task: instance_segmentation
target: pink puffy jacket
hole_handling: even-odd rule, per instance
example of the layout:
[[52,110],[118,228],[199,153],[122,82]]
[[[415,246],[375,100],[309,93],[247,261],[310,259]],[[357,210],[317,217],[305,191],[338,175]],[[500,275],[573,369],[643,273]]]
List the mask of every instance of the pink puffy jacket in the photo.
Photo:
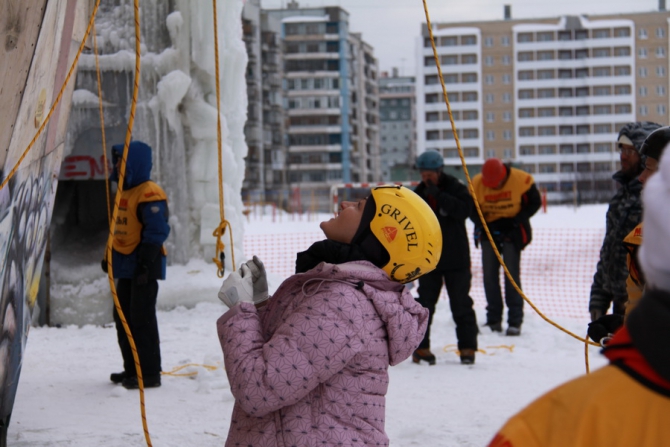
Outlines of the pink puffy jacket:
[[310,271],[290,277],[279,288],[262,311],[258,312],[252,304],[244,303],[225,313],[216,323],[232,393],[236,399],[226,446],[262,447],[325,446],[386,446],[389,442],[384,430],[385,414],[385,396],[388,386],[388,367],[399,363],[408,358],[421,341],[427,326],[428,311],[416,302],[404,286],[389,279],[385,272],[364,260],[337,265],[322,263]]

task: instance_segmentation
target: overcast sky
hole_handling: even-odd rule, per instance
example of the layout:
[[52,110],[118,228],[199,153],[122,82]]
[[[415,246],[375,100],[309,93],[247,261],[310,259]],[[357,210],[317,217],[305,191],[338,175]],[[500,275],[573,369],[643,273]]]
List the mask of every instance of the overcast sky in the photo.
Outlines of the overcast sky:
[[[350,31],[361,32],[364,40],[373,46],[381,71],[389,71],[393,67],[398,67],[402,75],[414,75],[415,66],[414,59],[415,38],[420,34],[421,24],[426,22],[422,0],[298,0],[301,7],[339,6],[350,12]],[[481,20],[499,20],[503,18],[503,5],[510,4],[513,18],[551,17],[565,15],[623,13],[630,12],[646,12],[658,10],[659,0],[427,0],[431,22],[457,22]],[[263,8],[271,9],[285,7],[289,0],[261,0]],[[666,0],[669,8],[670,0]]]

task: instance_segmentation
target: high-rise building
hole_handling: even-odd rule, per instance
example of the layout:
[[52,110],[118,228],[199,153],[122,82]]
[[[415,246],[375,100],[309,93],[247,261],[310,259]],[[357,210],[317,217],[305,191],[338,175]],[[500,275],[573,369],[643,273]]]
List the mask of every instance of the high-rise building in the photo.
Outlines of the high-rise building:
[[379,80],[380,148],[382,177],[382,181],[402,181],[415,180],[418,174],[412,171],[416,155],[415,116],[415,77],[399,76],[398,71],[394,68],[391,76],[384,72]]
[[243,37],[247,50],[248,60],[246,73],[248,102],[247,109],[247,120],[245,124],[245,136],[248,149],[245,177],[243,185],[243,197],[248,200],[257,201],[271,200],[276,201],[288,196],[286,185],[284,130],[284,116],[281,78],[282,74],[281,55],[281,23],[275,18],[267,15],[260,7],[260,0],[250,0],[245,3],[242,20]]
[[[570,200],[578,195],[581,200],[600,200],[610,197],[614,186],[610,176],[618,167],[619,158],[615,142],[619,130],[626,122],[647,120],[668,126],[668,14],[660,1],[660,11],[656,12],[515,20],[508,18],[498,21],[434,24],[433,28],[440,64],[466,162],[475,166],[494,156],[513,161],[533,174],[538,185],[548,191],[550,200]],[[445,156],[445,165],[454,166],[460,163],[439,80],[427,27],[424,25],[417,53],[417,141],[419,153],[429,149],[439,150]]]
[[293,193],[298,192],[301,206],[329,209],[329,193],[331,185],[344,182],[367,182],[380,180],[377,76],[378,66],[371,47],[363,41],[360,35],[349,32],[349,14],[339,7],[299,8],[297,2],[290,2],[287,9],[266,10],[268,17],[280,20],[282,25],[284,104],[287,113],[286,128],[286,156],[287,182]]

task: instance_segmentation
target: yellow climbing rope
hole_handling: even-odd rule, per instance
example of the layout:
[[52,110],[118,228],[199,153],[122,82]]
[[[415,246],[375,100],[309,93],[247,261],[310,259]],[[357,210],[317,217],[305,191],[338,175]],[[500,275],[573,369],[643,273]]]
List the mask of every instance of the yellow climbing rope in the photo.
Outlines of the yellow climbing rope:
[[223,184],[222,157],[222,142],[221,121],[220,98],[219,50],[218,45],[218,29],[216,0],[212,0],[213,10],[213,16],[214,36],[216,91],[217,115],[217,132],[218,154],[219,203],[220,219],[220,224],[213,232],[213,236],[216,237],[215,257],[211,259],[217,266],[217,275],[220,279],[224,276],[225,262],[225,246],[221,240],[228,226],[230,230],[229,234],[230,238],[232,263],[233,270],[236,269],[235,262],[233,240],[232,227],[225,217]]
[[[134,0],[135,38],[135,72],[132,98],[121,163],[113,213],[110,223],[110,230],[107,242],[105,258],[107,262],[109,282],[116,310],[128,339],[133,354],[139,387],[141,415],[146,444],[150,447],[152,446],[146,415],[144,385],[141,367],[135,343],[129,326],[120,305],[114,281],[112,263],[112,243],[115,232],[116,222],[124,181],[128,150],[131,139],[138,97],[140,77],[140,31],[139,0]],[[101,88],[98,93],[101,94]]]
[[442,72],[435,42],[428,8],[426,0],[422,0],[423,4],[433,53],[438,73],[442,88],[443,97],[446,104],[451,125],[458,151],[471,195],[475,198],[474,203],[478,214],[483,224],[485,232],[506,275],[510,282],[523,299],[548,323],[576,339],[586,344],[590,344],[594,346],[600,346],[583,338],[564,328],[551,320],[542,313],[523,292],[513,279],[498,250],[481,211],[466,164],[452,113]]

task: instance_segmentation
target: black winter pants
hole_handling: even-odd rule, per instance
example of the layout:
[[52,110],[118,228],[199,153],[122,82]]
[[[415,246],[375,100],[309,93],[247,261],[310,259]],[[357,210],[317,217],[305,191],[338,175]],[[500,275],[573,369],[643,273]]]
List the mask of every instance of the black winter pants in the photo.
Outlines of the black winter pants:
[[472,275],[469,268],[453,270],[435,270],[420,277],[418,290],[419,296],[418,301],[421,305],[429,310],[429,321],[425,336],[418,348],[430,348],[430,330],[436,305],[439,298],[442,287],[444,281],[449,299],[450,307],[456,326],[456,335],[458,342],[458,349],[477,349],[477,339],[478,329],[475,312],[473,308],[473,301],[469,295]]
[[[137,285],[133,279],[119,279],[117,283],[117,294],[122,311],[129,326],[135,343],[142,370],[143,377],[160,375],[161,369],[160,343],[156,315],[156,305],[158,289],[158,282],[154,279],[149,279],[146,285]],[[136,376],[136,368],[130,344],[115,307],[113,314],[117,332],[117,338],[123,359],[124,370],[128,376]]]
[[[488,239],[483,239],[481,243],[484,287],[487,301],[487,323],[501,323],[503,316],[503,301],[500,283],[500,269],[501,265]],[[513,326],[520,326],[523,321],[523,299],[505,275],[505,302],[508,308],[508,325]],[[498,248],[511,275],[521,289],[520,274],[520,263],[521,251],[512,243],[507,242],[499,245]]]

